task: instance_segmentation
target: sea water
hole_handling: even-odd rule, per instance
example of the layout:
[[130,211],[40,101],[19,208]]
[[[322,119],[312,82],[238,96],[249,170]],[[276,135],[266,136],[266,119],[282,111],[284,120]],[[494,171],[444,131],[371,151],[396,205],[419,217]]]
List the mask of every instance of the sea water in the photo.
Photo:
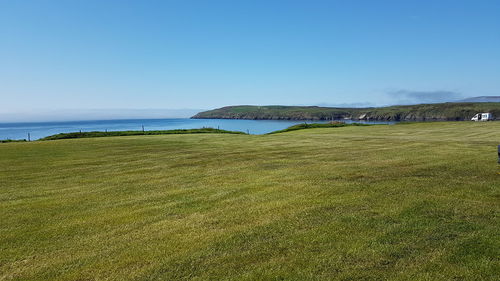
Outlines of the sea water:
[[[178,119],[142,119],[120,120],[103,120],[81,121],[49,122],[17,123],[0,123],[0,139],[27,139],[29,133],[31,140],[34,140],[51,135],[70,132],[109,131],[142,130],[143,125],[145,130],[160,130],[183,129],[190,129],[207,127],[216,128],[233,131],[239,131],[252,134],[263,134],[278,130],[284,129],[290,126],[301,123],[325,123],[328,121],[302,121],[280,120],[252,120],[230,119],[196,119],[180,118]],[[340,120],[347,123],[356,122],[380,124],[390,124],[395,122],[376,122]]]

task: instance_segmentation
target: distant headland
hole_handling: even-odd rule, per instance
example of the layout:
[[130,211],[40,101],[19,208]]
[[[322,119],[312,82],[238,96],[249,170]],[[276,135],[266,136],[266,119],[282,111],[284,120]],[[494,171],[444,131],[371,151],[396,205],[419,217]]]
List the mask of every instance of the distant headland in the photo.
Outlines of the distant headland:
[[383,121],[459,121],[470,120],[476,113],[483,112],[491,112],[495,117],[500,117],[500,102],[449,102],[445,103],[389,106],[385,107],[350,108],[332,107],[306,106],[282,106],[278,105],[264,106],[253,106],[249,105],[229,106],[202,112],[190,117],[194,119],[240,119],[263,120],[334,120],[345,119],[360,120]]

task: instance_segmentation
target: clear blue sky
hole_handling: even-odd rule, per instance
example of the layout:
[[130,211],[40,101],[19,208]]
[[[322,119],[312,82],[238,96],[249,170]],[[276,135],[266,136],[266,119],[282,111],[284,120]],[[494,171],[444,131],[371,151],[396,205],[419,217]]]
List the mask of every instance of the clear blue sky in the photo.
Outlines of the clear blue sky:
[[379,104],[396,103],[416,93],[418,97],[431,95],[454,96],[500,95],[500,0],[416,0],[272,1],[236,1],[145,0],[129,1],[83,0],[79,1],[15,0],[0,0],[0,112],[15,112],[51,109],[154,108],[209,108],[240,104],[309,104]]

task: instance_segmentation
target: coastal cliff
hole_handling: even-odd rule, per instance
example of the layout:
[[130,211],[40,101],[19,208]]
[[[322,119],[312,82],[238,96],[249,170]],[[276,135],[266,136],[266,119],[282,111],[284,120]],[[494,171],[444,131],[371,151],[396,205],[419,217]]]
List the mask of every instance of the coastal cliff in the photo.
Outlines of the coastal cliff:
[[239,119],[262,120],[331,120],[346,119],[361,120],[384,121],[457,121],[470,120],[476,113],[483,112],[491,112],[495,117],[500,116],[500,103],[496,102],[492,103],[449,103],[425,104],[381,107],[359,108],[342,108],[310,106],[251,106],[247,105],[235,106],[229,106],[198,113],[190,118],[197,119]]

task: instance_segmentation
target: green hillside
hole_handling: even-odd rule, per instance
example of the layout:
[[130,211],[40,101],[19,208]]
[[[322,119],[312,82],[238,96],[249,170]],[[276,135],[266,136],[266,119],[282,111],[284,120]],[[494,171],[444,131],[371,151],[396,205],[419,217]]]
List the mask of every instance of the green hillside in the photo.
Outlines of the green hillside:
[[[80,138],[111,137],[114,136],[126,136],[149,135],[156,135],[179,134],[197,134],[201,133],[204,134],[208,133],[223,134],[245,134],[244,132],[230,131],[212,128],[201,128],[199,129],[185,129],[163,130],[132,131],[102,131],[80,132],[61,133],[45,137],[40,139],[41,141],[48,140],[71,139]],[[9,139],[4,142],[10,141]]]
[[401,106],[394,106],[374,108],[339,108],[308,106],[230,106],[199,113],[191,118],[200,119],[260,119],[283,120],[321,120],[342,119],[346,118],[351,119],[359,119],[383,121],[453,121],[470,120],[476,113],[483,112],[491,112],[496,116],[500,116],[500,103],[441,103],[439,104],[425,104]]
[[431,122],[399,125],[351,126],[299,130],[267,135],[223,134],[147,135],[4,143],[0,144],[0,280],[382,280],[496,280],[500,274],[500,177],[496,150],[500,140],[500,122]]

